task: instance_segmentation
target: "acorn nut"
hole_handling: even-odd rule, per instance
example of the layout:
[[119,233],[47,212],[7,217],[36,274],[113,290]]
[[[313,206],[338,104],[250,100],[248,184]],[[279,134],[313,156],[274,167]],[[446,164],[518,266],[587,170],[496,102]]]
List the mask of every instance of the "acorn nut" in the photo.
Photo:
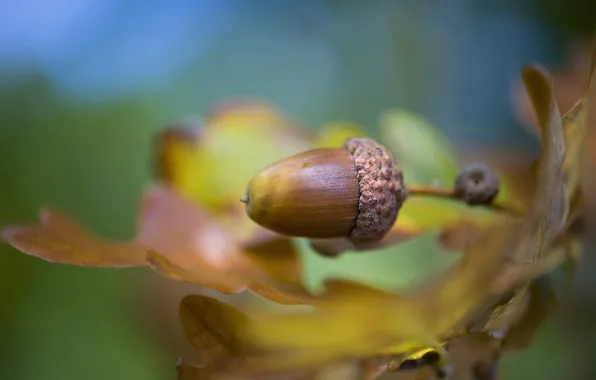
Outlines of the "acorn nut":
[[366,138],[348,138],[341,148],[323,148],[307,151],[276,162],[258,174],[249,182],[245,196],[241,199],[246,205],[246,212],[251,219],[263,227],[284,235],[311,238],[330,238],[345,237],[357,245],[377,242],[390,230],[407,195],[403,182],[403,175],[390,151],[372,139]]

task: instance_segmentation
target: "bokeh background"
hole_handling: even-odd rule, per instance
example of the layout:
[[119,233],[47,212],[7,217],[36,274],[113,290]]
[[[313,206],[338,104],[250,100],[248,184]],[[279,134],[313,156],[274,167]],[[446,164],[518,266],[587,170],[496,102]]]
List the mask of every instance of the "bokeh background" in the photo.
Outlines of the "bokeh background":
[[[517,1],[428,0],[326,1],[205,0],[124,2],[116,0],[26,0],[0,3],[0,225],[34,221],[39,206],[49,204],[64,210],[104,236],[127,239],[133,232],[139,196],[151,180],[152,136],[174,119],[199,116],[212,106],[229,99],[257,98],[271,101],[312,130],[330,120],[353,121],[375,137],[379,114],[387,108],[399,106],[425,116],[451,139],[462,154],[529,155],[536,150],[536,140],[515,111],[514,85],[522,64],[538,61],[549,67],[574,67],[570,53],[590,37],[595,24],[596,3],[590,0],[539,0]],[[0,246],[0,378],[13,380],[96,379],[157,380],[174,378],[174,361],[184,347],[174,314],[180,297],[197,289],[160,278],[148,269],[106,270],[55,265],[23,255],[5,246]],[[502,363],[504,379],[559,379],[565,361],[555,328],[544,325],[531,349]],[[425,267],[424,252],[436,249],[432,243],[423,239],[401,247],[403,265]],[[388,261],[376,256],[376,264],[362,266],[359,261],[345,264],[365,276],[390,278],[401,275],[386,270]]]

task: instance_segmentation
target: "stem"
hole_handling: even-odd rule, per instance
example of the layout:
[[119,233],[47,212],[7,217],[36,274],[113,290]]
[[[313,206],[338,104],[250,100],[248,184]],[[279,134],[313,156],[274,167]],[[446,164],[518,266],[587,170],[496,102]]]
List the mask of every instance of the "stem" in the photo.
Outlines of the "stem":
[[[408,196],[421,197],[432,197],[448,199],[458,201],[462,200],[450,189],[439,187],[434,187],[411,185],[407,186]],[[521,216],[525,213],[512,205],[504,202],[495,201],[488,204],[478,205],[476,206],[482,206],[487,207],[495,211],[517,216]]]

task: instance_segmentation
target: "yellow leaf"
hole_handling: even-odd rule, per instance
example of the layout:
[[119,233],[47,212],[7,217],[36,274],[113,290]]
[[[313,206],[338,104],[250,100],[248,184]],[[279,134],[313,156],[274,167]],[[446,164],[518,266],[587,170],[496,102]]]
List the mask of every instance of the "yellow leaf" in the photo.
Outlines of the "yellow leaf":
[[230,360],[243,357],[247,350],[246,342],[242,340],[238,333],[249,321],[248,317],[236,309],[216,299],[201,295],[188,295],[182,299],[179,309],[179,316],[186,339],[196,350],[202,365],[212,368],[217,367],[224,368]]
[[209,211],[222,211],[228,209],[231,205],[240,208],[239,197],[244,193],[246,184],[252,176],[272,162],[307,149],[312,145],[312,136],[300,130],[295,123],[289,120],[277,110],[266,103],[253,101],[226,104],[210,114],[200,129],[191,130],[176,128],[166,129],[157,137],[157,174],[161,180],[168,182],[184,195],[204,207]]
[[330,122],[322,125],[317,132],[315,147],[340,147],[348,137],[366,137],[365,133],[357,124],[349,122]]

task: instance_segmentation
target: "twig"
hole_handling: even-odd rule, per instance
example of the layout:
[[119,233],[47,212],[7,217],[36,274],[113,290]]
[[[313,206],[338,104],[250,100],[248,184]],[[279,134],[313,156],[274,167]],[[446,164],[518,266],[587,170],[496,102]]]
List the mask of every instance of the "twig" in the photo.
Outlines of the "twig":
[[[460,197],[456,195],[452,189],[450,189],[439,187],[432,187],[412,185],[407,186],[408,195],[416,197],[432,197],[448,199],[458,201],[463,201]],[[516,217],[523,216],[524,212],[516,207],[509,203],[495,201],[490,203],[478,205],[470,205],[473,206],[483,206],[498,212],[509,214]]]

